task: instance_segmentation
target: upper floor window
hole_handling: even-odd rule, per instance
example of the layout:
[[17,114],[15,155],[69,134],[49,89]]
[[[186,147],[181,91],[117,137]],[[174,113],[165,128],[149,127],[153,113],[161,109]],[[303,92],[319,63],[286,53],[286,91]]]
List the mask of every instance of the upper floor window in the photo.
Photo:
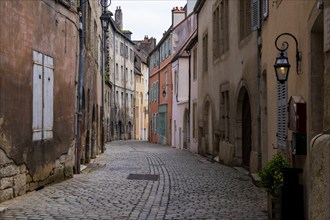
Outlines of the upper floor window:
[[206,32],[203,37],[203,43],[202,41],[203,51],[203,58],[202,67],[203,73],[208,71],[208,35]]
[[196,80],[197,78],[197,48],[194,48],[193,53],[193,80]]
[[240,0],[240,4],[239,6],[240,14],[239,12],[240,18],[240,40],[242,40],[246,37],[251,33],[251,0]]

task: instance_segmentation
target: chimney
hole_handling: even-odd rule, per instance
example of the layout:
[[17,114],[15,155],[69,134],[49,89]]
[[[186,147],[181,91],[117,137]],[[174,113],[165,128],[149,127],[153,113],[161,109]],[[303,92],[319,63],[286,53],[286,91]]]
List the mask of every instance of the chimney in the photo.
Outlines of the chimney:
[[123,29],[123,25],[122,14],[121,6],[117,6],[115,12],[115,19],[116,23],[120,29],[121,30]]
[[173,27],[174,27],[181,22],[181,21],[185,19],[185,9],[184,11],[183,7],[173,7],[172,12],[172,23]]

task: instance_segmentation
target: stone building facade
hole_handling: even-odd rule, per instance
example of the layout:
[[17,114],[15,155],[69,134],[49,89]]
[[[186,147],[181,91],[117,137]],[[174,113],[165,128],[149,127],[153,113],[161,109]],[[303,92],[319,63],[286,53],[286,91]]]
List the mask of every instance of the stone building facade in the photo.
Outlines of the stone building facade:
[[121,7],[117,7],[115,13],[115,19],[111,19],[110,24],[109,33],[110,63],[110,74],[109,76],[111,92],[112,96],[110,96],[110,135],[112,140],[125,140],[134,138],[134,131],[135,121],[134,117],[135,113],[134,111],[135,89],[134,60],[134,44],[131,40],[131,32],[123,30],[122,11]]
[[79,44],[78,18],[75,4],[69,5],[54,1],[0,1],[0,23],[2,30],[0,36],[0,89],[0,98],[1,102],[0,113],[0,202],[21,195],[50,183],[72,177],[75,158],[75,117],[76,87],[75,82],[77,71],[77,48]]
[[252,32],[251,25],[251,1],[235,1],[225,0],[221,1],[211,0],[201,0],[196,3],[195,10],[198,17],[198,54],[197,58],[198,96],[198,140],[199,152],[203,154],[219,160],[228,165],[241,165],[245,167],[252,173],[257,172],[261,164],[260,160],[261,152],[260,145],[258,141],[259,134],[258,131],[258,89],[257,81],[258,73],[258,57],[257,32]]
[[[0,201],[4,201],[56,182],[69,178],[76,172],[81,163],[87,163],[100,152],[100,130],[99,111],[100,103],[97,90],[100,72],[99,66],[100,56],[100,21],[101,9],[96,1],[84,1],[84,13],[81,12],[80,1],[62,0],[57,1],[49,0],[37,1],[0,1],[0,24],[3,30],[0,35],[0,92]],[[84,69],[84,78],[82,98],[83,104],[80,124],[77,119],[78,105],[78,82],[80,42],[80,27],[85,32],[85,38],[83,43]],[[81,145],[78,146],[76,137],[78,125],[81,132]],[[80,26],[80,12],[83,16],[85,26]]]

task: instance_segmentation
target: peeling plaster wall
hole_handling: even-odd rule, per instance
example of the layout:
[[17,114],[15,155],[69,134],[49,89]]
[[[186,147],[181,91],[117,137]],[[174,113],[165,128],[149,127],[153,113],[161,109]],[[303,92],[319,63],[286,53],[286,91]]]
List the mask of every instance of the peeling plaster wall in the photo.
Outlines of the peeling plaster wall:
[[[74,128],[75,106],[76,97],[75,80],[77,71],[78,45],[79,40],[78,23],[78,17],[74,4],[71,10],[56,1],[49,0],[37,1],[0,1],[0,26],[4,31],[0,31],[0,202],[22,195],[27,192],[48,184],[59,181],[72,176],[73,172],[75,148]],[[54,59],[53,121],[53,138],[49,140],[37,141],[32,141],[33,77],[33,50],[51,57]]]

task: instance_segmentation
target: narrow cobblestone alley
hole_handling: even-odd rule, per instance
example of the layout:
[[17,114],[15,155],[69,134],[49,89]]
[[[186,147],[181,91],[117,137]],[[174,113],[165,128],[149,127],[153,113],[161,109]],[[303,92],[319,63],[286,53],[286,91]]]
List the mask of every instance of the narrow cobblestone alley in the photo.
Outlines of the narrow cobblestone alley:
[[[266,204],[266,194],[264,190],[253,185],[250,177],[243,174],[232,168],[210,162],[205,158],[199,155],[165,146],[156,145],[145,142],[130,141],[128,142],[120,141],[107,144],[105,153],[99,157],[80,175],[75,175],[72,179],[59,183],[0,204],[0,209],[6,209],[0,213],[0,219],[83,219],[228,219],[248,219],[252,220],[267,219]],[[157,181],[145,180],[148,178],[157,178]],[[151,175],[131,175],[129,174],[153,174]]]

